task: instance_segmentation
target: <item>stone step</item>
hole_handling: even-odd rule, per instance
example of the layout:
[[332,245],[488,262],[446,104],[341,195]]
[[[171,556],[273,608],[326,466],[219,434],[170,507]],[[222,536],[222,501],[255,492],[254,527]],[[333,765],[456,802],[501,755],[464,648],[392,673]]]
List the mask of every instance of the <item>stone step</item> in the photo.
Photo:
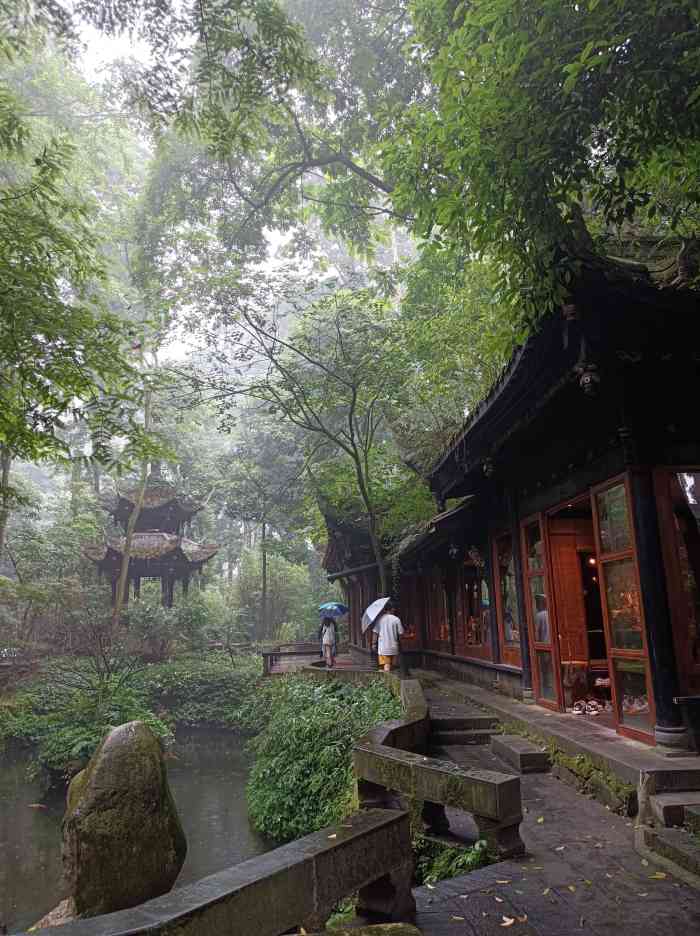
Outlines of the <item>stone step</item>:
[[550,766],[549,756],[543,748],[524,738],[512,735],[501,734],[493,736],[491,740],[491,752],[522,773],[545,772],[549,770]]
[[664,793],[651,795],[649,801],[653,814],[660,825],[668,827],[682,826],[686,821],[686,807],[700,808],[700,792],[691,792]]
[[648,826],[642,826],[637,829],[635,834],[638,851],[641,845],[650,851],[653,855],[657,855],[696,877],[700,876],[700,841],[691,833],[683,829],[669,828],[653,829]]
[[430,739],[430,743],[434,745],[445,746],[458,746],[469,745],[488,744],[492,737],[495,729],[475,729],[469,730],[431,731]]
[[431,728],[440,731],[469,730],[490,729],[497,728],[500,723],[498,717],[479,713],[458,715],[441,714],[438,710],[437,714],[431,707],[430,714]]

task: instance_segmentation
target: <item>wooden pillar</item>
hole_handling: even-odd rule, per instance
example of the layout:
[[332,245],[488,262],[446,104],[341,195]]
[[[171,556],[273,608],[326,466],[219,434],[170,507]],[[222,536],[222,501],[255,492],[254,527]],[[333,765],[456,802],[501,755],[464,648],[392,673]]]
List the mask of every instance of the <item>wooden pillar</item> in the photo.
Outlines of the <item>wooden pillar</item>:
[[136,575],[133,580],[133,593],[134,599],[140,599],[141,577]]
[[160,580],[161,582],[161,603],[163,607],[168,607],[167,600],[167,574],[163,573]]
[[642,605],[644,614],[649,662],[656,711],[655,738],[658,745],[675,749],[687,747],[689,740],[680,709],[673,702],[673,697],[679,694],[679,683],[665,578],[661,542],[652,472],[647,467],[630,470],[630,486],[635,529]]
[[527,616],[525,588],[523,569],[517,491],[511,490],[507,493],[508,501],[508,512],[513,544],[513,553],[520,640],[523,700],[528,701],[533,699],[532,682],[532,673]]
[[116,606],[117,586],[117,580],[112,578],[111,585],[111,598],[112,606]]
[[187,598],[189,587],[189,575],[182,578],[182,589],[183,597]]

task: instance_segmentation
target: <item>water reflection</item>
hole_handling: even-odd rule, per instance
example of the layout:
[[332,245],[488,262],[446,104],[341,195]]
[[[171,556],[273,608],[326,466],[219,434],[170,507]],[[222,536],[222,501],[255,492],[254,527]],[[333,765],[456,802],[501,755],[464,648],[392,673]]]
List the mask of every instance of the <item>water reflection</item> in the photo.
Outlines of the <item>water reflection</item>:
[[[177,744],[167,761],[170,784],[188,840],[188,856],[175,887],[181,886],[263,852],[273,847],[251,829],[246,811],[245,790],[250,761],[242,750],[243,742],[231,733],[207,729],[178,734]],[[0,919],[11,932],[29,927],[61,900],[60,826],[64,808],[64,791],[52,791],[45,796],[40,781],[28,782],[26,778],[27,752],[14,750],[0,756]]]

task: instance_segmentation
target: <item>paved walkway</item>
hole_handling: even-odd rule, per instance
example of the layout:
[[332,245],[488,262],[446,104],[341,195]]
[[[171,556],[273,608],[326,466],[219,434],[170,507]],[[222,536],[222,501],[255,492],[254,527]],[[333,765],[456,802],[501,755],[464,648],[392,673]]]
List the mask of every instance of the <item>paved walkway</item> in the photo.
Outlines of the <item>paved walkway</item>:
[[[633,846],[633,821],[616,816],[592,799],[588,799],[547,773],[522,776],[524,820],[520,831],[528,851],[526,858],[502,863],[415,892],[418,908],[417,925],[426,936],[486,936],[508,932],[522,936],[567,936],[573,934],[639,936],[662,934],[672,936],[700,933],[700,892],[636,853]],[[487,745],[443,748],[446,755],[459,764],[509,770],[491,753]],[[447,810],[454,832],[472,834],[467,816]]]

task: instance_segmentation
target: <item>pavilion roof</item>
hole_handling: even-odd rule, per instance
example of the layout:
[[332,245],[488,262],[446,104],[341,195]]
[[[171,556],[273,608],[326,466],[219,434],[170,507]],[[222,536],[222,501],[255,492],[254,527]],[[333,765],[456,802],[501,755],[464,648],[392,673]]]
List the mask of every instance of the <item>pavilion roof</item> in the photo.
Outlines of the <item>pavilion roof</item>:
[[[209,560],[217,553],[219,546],[214,544],[200,544],[187,538],[168,533],[155,531],[133,533],[130,557],[135,560],[180,559],[192,564],[198,564]],[[124,553],[125,536],[101,544],[85,547],[85,554],[96,563],[106,560],[110,554],[120,556]]]

